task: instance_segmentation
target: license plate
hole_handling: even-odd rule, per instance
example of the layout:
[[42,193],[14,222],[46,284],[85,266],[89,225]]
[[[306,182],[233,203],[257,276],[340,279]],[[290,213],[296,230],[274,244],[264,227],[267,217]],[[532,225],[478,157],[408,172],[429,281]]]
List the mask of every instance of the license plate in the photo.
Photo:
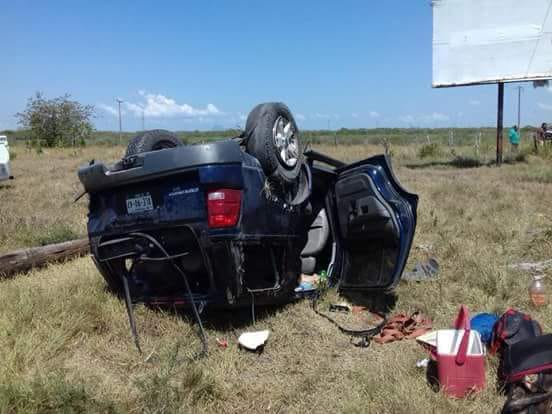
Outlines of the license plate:
[[134,197],[135,198],[130,198],[126,200],[127,210],[129,214],[139,213],[153,210],[153,204],[151,196],[148,192],[144,194],[141,194]]

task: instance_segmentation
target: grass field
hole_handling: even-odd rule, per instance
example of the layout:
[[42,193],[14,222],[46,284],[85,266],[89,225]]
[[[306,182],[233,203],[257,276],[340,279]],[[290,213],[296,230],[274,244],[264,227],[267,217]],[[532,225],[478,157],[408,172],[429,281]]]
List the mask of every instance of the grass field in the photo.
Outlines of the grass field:
[[[88,257],[66,263],[53,265],[0,283],[0,412],[302,412],[395,413],[464,412],[483,413],[499,411],[504,399],[494,391],[496,360],[488,358],[488,387],[483,393],[465,400],[451,400],[429,389],[424,371],[415,367],[415,362],[426,355],[412,340],[357,349],[329,323],[313,313],[306,301],[263,311],[253,327],[248,312],[210,313],[206,319],[210,350],[209,358],[193,363],[185,358],[200,346],[188,317],[137,307],[137,317],[145,355],[138,355],[130,338],[124,304],[104,290],[104,283]],[[524,161],[497,167],[461,168],[474,150],[468,146],[455,148],[455,156],[445,147],[425,158],[419,159],[420,145],[391,146],[396,173],[405,187],[419,194],[418,225],[414,245],[429,244],[441,265],[439,281],[416,284],[402,282],[397,290],[398,300],[394,312],[421,310],[433,318],[435,327],[449,327],[461,302],[474,311],[503,311],[510,305],[530,312],[549,333],[552,329],[552,305],[532,310],[527,296],[528,275],[508,268],[508,264],[529,260],[542,260],[552,258],[552,162],[528,154]],[[17,180],[0,186],[0,252],[85,235],[86,200],[73,204],[72,199],[79,191],[75,168],[89,159],[115,160],[123,151],[120,147],[90,146],[81,150],[52,149],[40,154],[17,146],[12,168]],[[270,340],[261,356],[237,350],[236,337],[246,329],[271,329]],[[368,145],[331,146],[323,145],[316,148],[345,160],[359,159],[382,151],[382,146]],[[413,249],[408,266],[424,256],[420,249]],[[226,350],[217,347],[216,338],[228,338],[230,345]],[[480,156],[482,161],[493,159],[492,149],[487,148]]]

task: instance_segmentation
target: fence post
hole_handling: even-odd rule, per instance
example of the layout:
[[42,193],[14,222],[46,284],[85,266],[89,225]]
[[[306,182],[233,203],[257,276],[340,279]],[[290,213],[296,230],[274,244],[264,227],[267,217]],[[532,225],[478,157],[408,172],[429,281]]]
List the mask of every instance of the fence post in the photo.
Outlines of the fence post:
[[451,128],[449,131],[448,144],[449,148],[450,147],[454,146],[454,132]]

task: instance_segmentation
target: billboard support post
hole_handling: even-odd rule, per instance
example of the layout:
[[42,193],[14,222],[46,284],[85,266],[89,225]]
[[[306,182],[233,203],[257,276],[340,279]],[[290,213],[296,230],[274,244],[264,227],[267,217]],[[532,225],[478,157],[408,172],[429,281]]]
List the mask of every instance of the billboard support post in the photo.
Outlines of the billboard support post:
[[523,87],[522,86],[518,86],[518,102],[517,125],[518,131],[521,135],[521,127],[520,123],[521,115],[521,93],[523,89]]
[[497,126],[496,149],[496,162],[497,166],[501,166],[503,159],[503,118],[504,96],[504,83],[499,81],[498,86],[498,96],[497,119]]

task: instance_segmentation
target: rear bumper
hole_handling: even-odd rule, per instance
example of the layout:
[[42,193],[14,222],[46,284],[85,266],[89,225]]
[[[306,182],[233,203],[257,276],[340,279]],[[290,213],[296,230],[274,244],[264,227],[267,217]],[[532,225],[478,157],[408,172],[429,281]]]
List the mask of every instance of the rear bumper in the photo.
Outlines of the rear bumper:
[[[133,301],[153,305],[176,306],[188,306],[193,301],[216,307],[248,305],[254,300],[256,304],[275,304],[289,301],[297,284],[297,278],[300,269],[299,244],[287,238],[267,240],[257,239],[245,240],[239,237],[210,237],[197,228],[186,225],[153,232],[133,232],[114,238],[91,237],[91,251],[96,265],[111,289],[123,296],[123,276],[128,278]],[[184,288],[182,272],[187,277],[192,289],[192,298]],[[159,242],[166,255],[158,248],[147,248]]]

